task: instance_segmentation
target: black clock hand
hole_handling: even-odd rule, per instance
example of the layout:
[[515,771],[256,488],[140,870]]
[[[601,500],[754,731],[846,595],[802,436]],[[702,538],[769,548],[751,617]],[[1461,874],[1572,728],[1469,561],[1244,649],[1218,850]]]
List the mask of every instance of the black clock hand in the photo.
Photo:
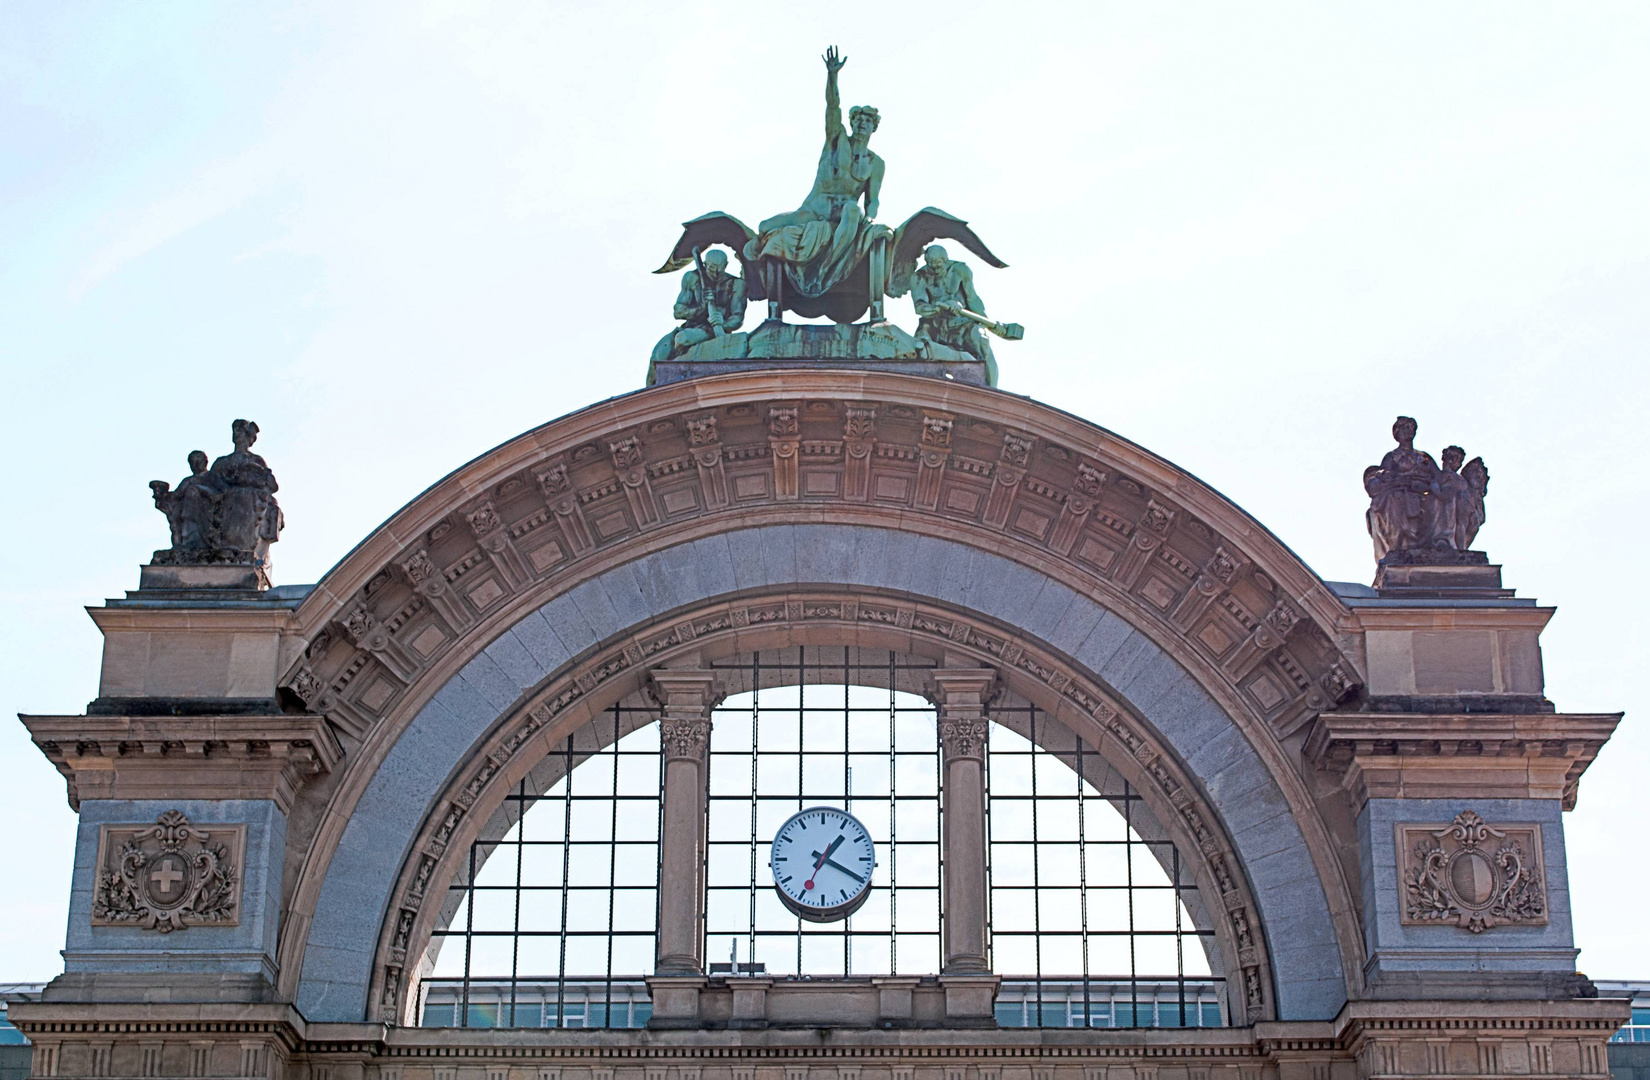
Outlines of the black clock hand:
[[814,875],[823,866],[830,856],[845,840],[845,835],[839,835],[826,849],[823,855],[813,853],[818,860],[803,887],[805,892],[814,889]]
[[[857,882],[863,884],[865,879],[859,875],[831,859],[827,856],[821,859],[820,866],[829,866],[845,874]],[[811,853],[817,857],[818,853]]]

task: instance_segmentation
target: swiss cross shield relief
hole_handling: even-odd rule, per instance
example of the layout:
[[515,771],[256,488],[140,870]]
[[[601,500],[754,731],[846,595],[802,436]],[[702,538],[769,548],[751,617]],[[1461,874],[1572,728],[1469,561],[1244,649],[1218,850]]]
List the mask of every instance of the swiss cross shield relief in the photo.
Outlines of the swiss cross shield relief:
[[100,834],[97,886],[92,911],[93,926],[133,926],[165,933],[199,925],[232,926],[238,922],[244,825],[195,827],[180,810],[163,812],[153,825],[103,825]]

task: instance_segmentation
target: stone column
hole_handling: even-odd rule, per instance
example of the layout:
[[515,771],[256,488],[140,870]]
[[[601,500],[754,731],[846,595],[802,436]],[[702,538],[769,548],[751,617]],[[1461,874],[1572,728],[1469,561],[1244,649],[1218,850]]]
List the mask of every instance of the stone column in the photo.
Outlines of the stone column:
[[985,938],[987,905],[984,773],[984,755],[987,726],[984,707],[996,678],[995,670],[979,668],[939,668],[933,673],[934,697],[944,762],[944,802],[943,835],[945,938],[945,975],[988,974]]
[[703,941],[706,759],[711,724],[710,709],[719,696],[713,671],[656,668],[651,679],[662,706],[661,739],[664,763],[659,916],[656,971],[660,976],[703,974],[702,945]]

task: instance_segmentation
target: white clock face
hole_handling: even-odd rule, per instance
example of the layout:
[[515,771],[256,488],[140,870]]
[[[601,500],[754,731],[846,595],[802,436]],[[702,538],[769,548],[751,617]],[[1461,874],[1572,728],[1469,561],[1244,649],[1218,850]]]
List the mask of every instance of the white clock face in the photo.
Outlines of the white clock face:
[[770,862],[777,891],[787,907],[804,919],[825,923],[846,918],[863,903],[869,894],[875,862],[875,844],[864,826],[850,814],[834,807],[812,807],[796,813],[781,826],[774,837]]

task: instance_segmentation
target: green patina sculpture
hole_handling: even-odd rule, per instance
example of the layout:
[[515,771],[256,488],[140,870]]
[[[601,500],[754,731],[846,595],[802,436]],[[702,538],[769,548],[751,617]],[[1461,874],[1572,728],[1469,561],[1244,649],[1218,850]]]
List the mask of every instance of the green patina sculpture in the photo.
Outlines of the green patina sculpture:
[[698,267],[683,276],[681,289],[674,306],[674,315],[683,325],[663,337],[653,349],[652,360],[656,362],[678,355],[692,345],[737,332],[744,320],[747,303],[745,281],[728,272],[728,255],[723,251],[713,250],[702,256],[696,248],[693,253]]
[[982,326],[1011,341],[1023,337],[1023,329],[1016,324],[1000,324],[985,318],[985,307],[974,286],[972,273],[965,263],[950,259],[945,248],[937,244],[926,248],[923,266],[913,274],[910,292],[919,321],[916,336],[919,340],[937,342],[968,354],[986,364],[989,384],[996,385],[997,367],[990,344],[981,333]]
[[[980,326],[1010,340],[1023,336],[1023,328],[986,319],[967,266],[946,258],[943,248],[919,271],[918,262],[936,239],[955,240],[992,267],[1006,267],[962,219],[933,207],[924,207],[894,230],[875,221],[887,166],[868,146],[880,123],[880,113],[870,106],[855,106],[843,124],[838,74],[847,61],[834,47],[826,51],[825,137],[811,190],[797,209],[764,219],[755,231],[734,216],[718,210],[684,223],[682,237],[656,274],[679,271],[715,245],[732,251],[744,268],[739,314],[743,314],[743,298],[768,301],[768,326],[782,326],[786,310],[805,318],[825,317],[838,324],[884,326],[884,297],[912,294],[922,320],[916,340],[896,329],[864,340],[920,351],[931,345],[933,358],[944,361],[970,357],[987,365],[995,383],[995,362]],[[700,312],[706,305],[687,281],[697,279],[690,272],[676,307],[685,324],[656,347],[654,361],[673,358],[713,337],[738,330],[738,321],[726,314],[719,322]],[[720,270],[715,280],[740,280]],[[716,346],[718,360],[733,351]]]
[[762,220],[755,238],[745,244],[745,259],[762,261],[765,292],[771,301],[788,287],[808,298],[821,297],[845,278],[881,244],[884,248],[892,238],[892,229],[874,222],[886,163],[867,146],[881,119],[874,107],[860,106],[850,110],[851,132],[843,126],[837,75],[846,62],[832,46],[823,57],[827,70],[824,142],[812,188],[798,209]]

